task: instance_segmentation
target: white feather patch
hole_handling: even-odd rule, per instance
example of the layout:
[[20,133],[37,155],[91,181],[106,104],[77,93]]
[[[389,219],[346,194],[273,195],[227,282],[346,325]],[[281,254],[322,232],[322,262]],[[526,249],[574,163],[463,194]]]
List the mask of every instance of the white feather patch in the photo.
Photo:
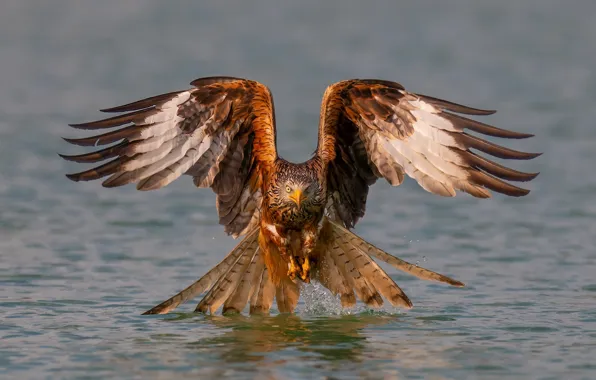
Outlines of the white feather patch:
[[194,131],[192,135],[185,140],[183,144],[175,146],[172,149],[167,155],[158,161],[142,169],[140,174],[140,178],[146,178],[166,168],[182,158],[190,148],[200,143],[203,139],[205,135],[203,127]]
[[122,171],[131,171],[145,167],[147,167],[161,160],[169,154],[175,146],[176,142],[174,140],[170,140],[165,143],[161,145],[158,149],[142,154],[135,158],[131,161],[125,163],[122,167]]
[[413,116],[419,121],[429,125],[433,127],[454,132],[458,132],[461,130],[456,129],[452,123],[448,119],[444,118],[437,114],[424,111],[416,109],[410,111]]
[[[419,98],[414,98],[408,100],[408,103],[414,107],[415,108],[422,111],[432,113],[439,113],[440,111],[439,109],[435,107],[431,104],[423,101]],[[403,91],[399,91],[407,97],[410,98],[412,97],[412,95]]]
[[170,100],[166,102],[157,108],[164,111],[173,109],[177,111],[179,105],[183,104],[184,103],[189,100],[191,93],[191,91],[185,91],[180,93],[176,96]]
[[160,148],[164,144],[169,141],[170,141],[180,134],[176,128],[172,128],[174,129],[169,129],[162,135],[155,136],[150,138],[143,141],[138,142],[133,145],[127,155],[131,156],[138,153],[144,153],[154,151]]
[[419,152],[425,155],[428,153],[434,155],[443,160],[451,162],[461,166],[467,166],[467,164],[461,157],[461,156],[451,149],[439,143],[432,139],[428,138],[420,133],[416,132],[407,140],[414,143],[423,150],[419,151]]
[[413,178],[426,190],[433,193],[445,196],[455,196],[455,191],[451,184],[451,180],[442,172],[438,169],[423,155],[419,153],[411,145],[411,139],[406,142],[396,139],[386,140],[386,142],[384,146],[392,155],[397,162],[403,167],[408,175]]

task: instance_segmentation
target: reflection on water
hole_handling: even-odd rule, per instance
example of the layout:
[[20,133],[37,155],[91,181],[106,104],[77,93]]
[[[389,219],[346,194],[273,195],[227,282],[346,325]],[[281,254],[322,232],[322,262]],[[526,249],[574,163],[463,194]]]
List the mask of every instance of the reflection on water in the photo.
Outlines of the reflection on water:
[[[366,311],[361,313],[335,316],[291,315],[257,316],[250,317],[242,315],[226,316],[212,316],[189,313],[174,313],[160,318],[159,322],[168,325],[182,325],[187,332],[183,334],[153,334],[148,338],[137,341],[145,352],[148,345],[160,353],[155,359],[155,370],[164,366],[173,367],[185,356],[185,361],[200,370],[203,375],[215,376],[222,375],[243,377],[251,374],[256,377],[283,378],[287,376],[308,376],[315,368],[319,374],[331,376],[336,375],[370,378],[392,378],[399,375],[395,368],[396,363],[407,371],[422,370],[438,379],[440,370],[456,368],[443,354],[454,346],[441,344],[429,348],[426,340],[447,338],[454,333],[439,332],[429,328],[432,323],[413,316],[372,311]],[[423,338],[412,336],[408,331],[417,326],[427,330]]]
[[228,329],[224,333],[216,337],[201,339],[188,345],[198,349],[222,345],[221,359],[228,362],[263,361],[266,353],[290,349],[309,354],[313,354],[327,361],[348,360],[359,360],[366,343],[366,338],[359,332],[368,326],[385,324],[397,317],[357,316],[342,316],[334,318],[324,317],[306,320],[294,315],[279,315],[271,317],[253,317],[236,316],[231,318],[227,317],[208,317],[203,321],[221,329]]

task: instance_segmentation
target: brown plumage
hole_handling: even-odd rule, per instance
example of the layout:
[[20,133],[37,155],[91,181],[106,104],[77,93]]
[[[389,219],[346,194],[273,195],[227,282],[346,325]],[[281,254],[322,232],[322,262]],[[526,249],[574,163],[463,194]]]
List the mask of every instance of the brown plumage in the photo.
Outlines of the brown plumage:
[[71,125],[84,130],[117,129],[90,137],[65,140],[80,146],[115,145],[86,154],[62,157],[71,161],[85,163],[108,162],[83,172],[67,175],[73,181],[87,181],[107,177],[102,186],[113,187],[136,183],[139,190],[152,190],[162,188],[184,174],[192,176],[196,187],[209,187],[216,193],[219,218],[227,233],[243,239],[225,259],[195,283],[173,297],[150,310],[146,314],[166,313],[207,290],[196,311],[214,313],[222,305],[224,312],[241,312],[249,302],[251,313],[268,313],[275,298],[280,312],[293,312],[298,301],[301,283],[316,279],[338,296],[345,307],[354,306],[357,298],[371,307],[379,307],[385,298],[393,305],[411,307],[412,303],[399,287],[375,261],[373,257],[420,278],[463,287],[461,282],[401,260],[375,247],[349,231],[364,214],[368,189],[380,177],[395,186],[401,184],[406,175],[414,179],[427,191],[442,196],[455,196],[457,189],[482,199],[490,197],[490,190],[511,196],[525,196],[529,191],[505,181],[529,181],[538,174],[513,170],[474,153],[471,149],[504,159],[526,160],[540,155],[511,150],[470,134],[466,130],[495,137],[521,139],[532,135],[500,129],[459,115],[491,115],[494,111],[475,109],[435,98],[409,92],[397,83],[380,80],[347,80],[330,85],[324,93],[320,115],[318,147],[312,159],[297,165],[277,156],[273,100],[267,87],[255,81],[229,77],[212,77],[193,80],[191,89],[167,93],[103,111],[121,114],[104,120]]

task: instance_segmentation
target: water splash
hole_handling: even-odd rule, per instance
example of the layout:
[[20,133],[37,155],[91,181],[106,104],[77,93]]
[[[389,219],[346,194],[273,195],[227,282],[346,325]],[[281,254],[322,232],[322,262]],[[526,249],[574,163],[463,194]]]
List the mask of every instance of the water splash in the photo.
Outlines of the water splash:
[[321,284],[313,281],[309,284],[302,285],[301,296],[304,306],[300,312],[309,315],[341,315],[343,311],[339,296],[335,296]]
[[349,308],[342,307],[339,296],[334,296],[331,292],[318,282],[314,281],[309,284],[303,284],[301,291],[301,304],[296,311],[298,315],[307,317],[316,316],[334,316],[357,315],[393,315],[402,314],[403,310],[392,306],[387,302],[379,309],[370,308],[359,301],[356,306]]

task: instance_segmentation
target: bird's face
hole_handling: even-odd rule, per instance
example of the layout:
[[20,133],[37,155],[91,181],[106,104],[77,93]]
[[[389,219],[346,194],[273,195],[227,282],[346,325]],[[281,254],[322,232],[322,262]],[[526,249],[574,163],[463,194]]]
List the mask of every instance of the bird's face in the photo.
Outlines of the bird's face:
[[283,203],[297,209],[305,208],[314,203],[318,203],[320,196],[320,189],[318,183],[315,181],[300,181],[288,180],[282,184],[280,194]]

